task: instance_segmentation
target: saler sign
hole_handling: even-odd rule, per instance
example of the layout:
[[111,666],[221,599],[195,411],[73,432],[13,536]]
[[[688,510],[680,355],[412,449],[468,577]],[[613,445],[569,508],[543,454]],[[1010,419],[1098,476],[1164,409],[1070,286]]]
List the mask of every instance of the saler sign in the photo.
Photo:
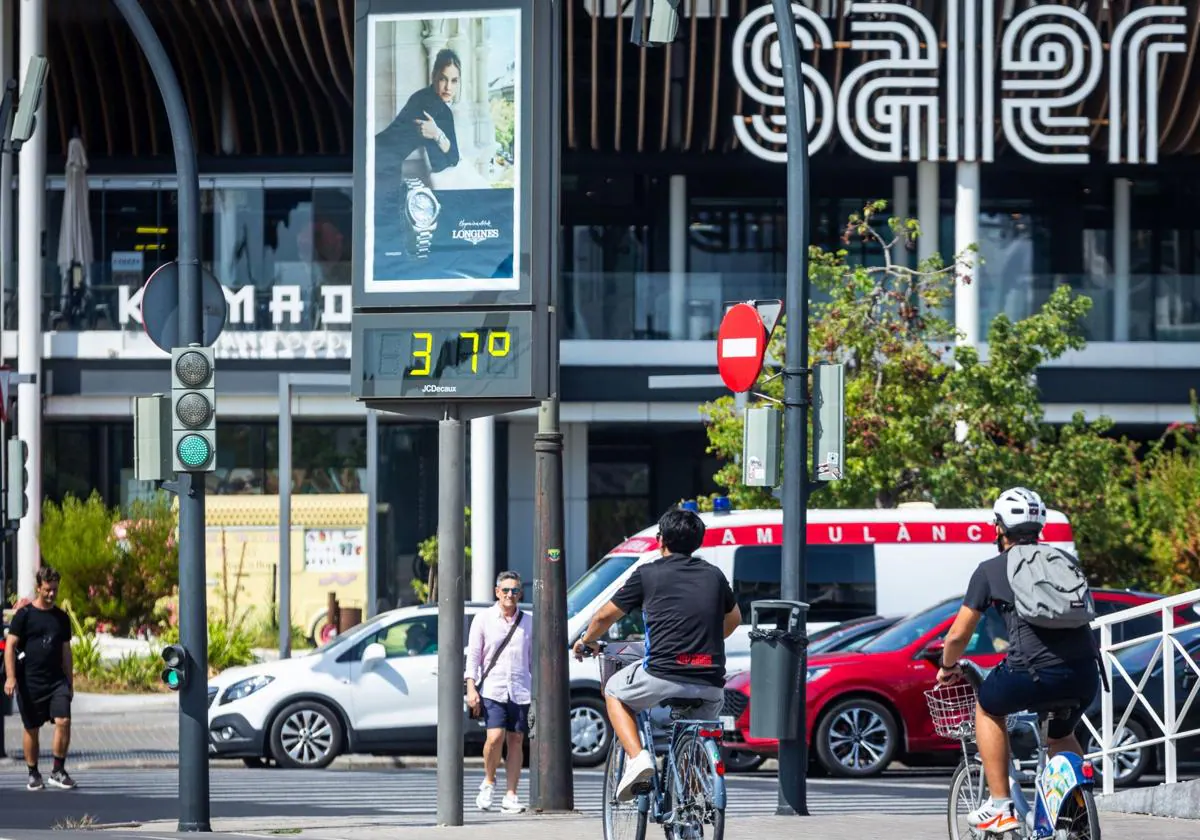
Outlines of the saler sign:
[[[810,155],[829,143],[835,129],[848,148],[865,159],[883,162],[914,161],[993,162],[997,119],[1005,141],[1018,155],[1043,164],[1085,164],[1091,161],[1092,120],[1079,112],[1087,99],[1102,94],[1107,101],[1106,127],[1109,163],[1157,163],[1159,129],[1159,81],[1167,63],[1187,53],[1187,8],[1183,5],[1149,5],[1118,18],[1106,45],[1095,23],[1072,5],[1035,3],[997,27],[997,12],[1005,0],[947,0],[945,49],[930,17],[902,3],[859,1],[844,4],[850,43],[834,41],[841,24],[793,2],[802,61],[819,52],[846,48],[870,56],[841,79],[837,92],[819,69],[803,64]],[[753,155],[771,162],[785,162],[787,134],[777,28],[769,3],[751,12],[739,24],[734,37],[732,63],[739,86],[750,100],[732,120],[739,140]],[[764,115],[753,103],[779,110]]]

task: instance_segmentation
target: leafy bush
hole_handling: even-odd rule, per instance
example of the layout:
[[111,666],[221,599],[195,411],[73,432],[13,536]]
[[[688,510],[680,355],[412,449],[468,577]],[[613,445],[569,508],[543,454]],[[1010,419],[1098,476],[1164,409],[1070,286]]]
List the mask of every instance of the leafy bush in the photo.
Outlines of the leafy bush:
[[[256,662],[256,657],[252,650],[257,640],[255,633],[249,631],[239,623],[227,624],[221,620],[209,621],[208,628],[208,664],[210,673],[217,673],[231,667],[247,665]],[[164,632],[160,640],[163,645],[180,643],[179,628],[175,626]]]
[[[85,628],[80,622],[69,601],[63,601],[63,607],[72,624],[73,636],[71,643],[73,670],[76,676],[88,679],[96,678],[102,669],[101,651],[94,630]],[[94,620],[89,620],[88,624],[94,624]]]
[[1138,487],[1138,503],[1139,523],[1157,579],[1152,583],[1168,593],[1186,592],[1200,586],[1200,405],[1193,390],[1192,399],[1197,423],[1173,425],[1163,437],[1153,445],[1144,462],[1144,476]]
[[127,653],[114,663],[105,665],[96,682],[105,684],[111,689],[122,691],[145,692],[161,689],[162,661],[156,653],[147,654]]
[[109,509],[95,491],[83,502],[68,493],[60,506],[48,500],[44,504],[40,542],[44,561],[62,572],[61,597],[77,605],[84,615],[97,620],[98,628],[122,635],[135,631],[148,636],[163,620],[156,607],[162,598],[173,593],[178,583],[178,548],[176,540],[176,517],[169,497],[160,493],[151,501],[137,500],[129,508],[127,518],[122,519],[118,509]]

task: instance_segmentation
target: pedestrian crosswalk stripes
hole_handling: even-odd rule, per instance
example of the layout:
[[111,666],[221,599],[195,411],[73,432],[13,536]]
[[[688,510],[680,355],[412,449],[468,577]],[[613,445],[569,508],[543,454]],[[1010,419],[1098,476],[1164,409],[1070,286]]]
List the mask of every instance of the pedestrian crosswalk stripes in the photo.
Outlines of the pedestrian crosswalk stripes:
[[[210,799],[215,814],[220,812],[222,803],[256,804],[259,808],[273,806],[286,813],[300,810],[336,813],[415,816],[437,812],[437,787],[435,770],[375,771],[293,771],[277,769],[237,769],[215,768],[210,770]],[[870,780],[810,780],[807,799],[812,813],[882,813],[928,815],[944,813],[946,797],[933,786],[873,785]],[[69,795],[167,799],[177,798],[178,782],[176,770],[110,769],[74,773],[79,787]],[[727,778],[729,816],[773,815],[777,801],[777,786],[763,779],[740,779],[735,775]],[[575,772],[574,795],[576,811],[597,815],[602,812],[603,776],[598,772]],[[482,775],[478,770],[469,770],[464,779],[464,808],[469,811],[475,810],[474,800]],[[0,789],[24,786],[23,772],[0,772]],[[522,803],[529,803],[529,775],[525,771],[518,790]],[[499,789],[504,783],[503,769],[497,781]]]

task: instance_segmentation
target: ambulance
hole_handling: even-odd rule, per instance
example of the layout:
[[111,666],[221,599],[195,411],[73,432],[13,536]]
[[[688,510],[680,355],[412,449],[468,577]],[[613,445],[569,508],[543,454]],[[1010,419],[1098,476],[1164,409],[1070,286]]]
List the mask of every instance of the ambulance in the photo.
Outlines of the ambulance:
[[[894,509],[816,509],[807,511],[806,588],[801,600],[809,604],[808,632],[869,615],[905,616],[942,600],[963,595],[975,566],[998,553],[991,509],[940,509],[928,503],[910,503]],[[782,510],[733,510],[727,498],[715,498],[713,511],[699,514],[707,527],[703,546],[696,554],[719,568],[728,579],[742,613],[742,624],[726,641],[727,673],[749,668],[749,636],[752,601],[781,598]],[[654,523],[614,548],[571,586],[567,594],[568,638],[572,643],[584,633],[593,614],[614,595],[636,568],[661,556]],[[570,667],[573,745],[577,764],[600,763],[611,735],[600,695],[597,663],[590,658],[578,663],[572,656]],[[1062,512],[1049,510],[1042,541],[1075,554],[1072,528]],[[629,614],[613,625],[608,634],[612,641],[644,638],[642,615]],[[694,502],[682,505],[695,510]]]

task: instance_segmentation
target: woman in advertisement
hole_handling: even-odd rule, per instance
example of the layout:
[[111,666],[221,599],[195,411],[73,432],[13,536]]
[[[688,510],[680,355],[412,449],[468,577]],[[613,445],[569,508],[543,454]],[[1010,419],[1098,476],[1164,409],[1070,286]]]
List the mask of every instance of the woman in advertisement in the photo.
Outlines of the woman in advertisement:
[[457,165],[460,158],[453,113],[450,106],[455,101],[461,85],[462,67],[460,58],[453,50],[443,49],[436,54],[430,85],[414,92],[392,122],[375,140],[381,171],[398,171],[403,162],[418,148],[425,148],[432,174]]

